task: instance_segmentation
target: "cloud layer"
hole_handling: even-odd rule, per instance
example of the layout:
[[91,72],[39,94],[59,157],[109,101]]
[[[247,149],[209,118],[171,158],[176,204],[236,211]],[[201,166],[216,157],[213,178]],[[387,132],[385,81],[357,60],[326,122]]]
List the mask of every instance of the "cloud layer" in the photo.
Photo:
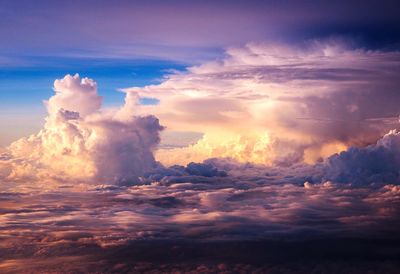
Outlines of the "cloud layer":
[[379,262],[398,258],[398,227],[400,223],[400,186],[392,184],[360,185],[356,187],[350,184],[329,182],[313,184],[298,176],[308,168],[299,166],[291,173],[287,170],[266,168],[265,166],[245,165],[225,160],[213,159],[204,164],[192,164],[186,167],[176,167],[160,169],[146,177],[151,181],[133,186],[100,185],[83,188],[79,191],[68,183],[55,191],[31,190],[25,193],[16,187],[0,192],[0,255],[0,271],[27,272],[35,268],[37,272],[76,270],[94,271],[92,266],[100,271],[117,272],[113,267],[131,270],[141,266],[150,269],[169,266],[171,262],[178,263],[177,268],[187,267],[193,271],[202,262],[216,264],[227,263],[227,268],[235,267],[231,264],[248,262],[247,270],[271,264],[270,268],[280,265],[278,259],[287,267],[294,261],[300,264],[296,269],[310,268],[306,264],[338,264],[343,271],[339,258],[343,258],[347,264],[354,261],[362,265],[349,267],[358,270],[371,267],[365,266],[365,258],[371,258],[381,271],[389,273]]

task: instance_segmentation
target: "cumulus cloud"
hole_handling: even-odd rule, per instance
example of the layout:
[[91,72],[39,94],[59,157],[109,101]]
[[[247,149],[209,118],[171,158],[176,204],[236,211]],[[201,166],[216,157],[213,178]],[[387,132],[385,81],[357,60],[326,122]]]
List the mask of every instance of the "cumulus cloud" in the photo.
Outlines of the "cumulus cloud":
[[100,110],[102,99],[97,93],[96,83],[92,80],[87,78],[81,79],[77,73],[75,76],[68,75],[61,79],[54,82],[55,95],[45,102],[49,113],[43,129],[38,133],[14,142],[2,153],[1,172],[2,177],[9,181],[29,180],[48,181],[52,179],[63,180],[79,180],[107,182],[120,182],[133,180],[151,168],[157,166],[153,156],[153,151],[159,142],[159,133],[163,128],[155,116],[135,116],[134,104],[124,106],[125,114],[121,115],[119,111],[109,112]]
[[124,90],[129,94],[159,99],[159,103],[154,106],[142,106],[139,111],[154,113],[171,130],[186,130],[204,133],[203,137],[198,143],[184,148],[158,150],[156,158],[168,165],[175,164],[186,164],[192,161],[201,161],[211,157],[230,157],[242,162],[252,162],[273,165],[291,165],[302,161],[312,163],[352,146],[363,146],[373,143],[389,130],[398,127],[397,120],[399,113],[398,104],[400,100],[398,89],[400,85],[397,74],[400,64],[400,53],[396,51],[383,51],[358,48],[345,41],[331,39],[323,41],[311,41],[302,45],[293,46],[281,44],[250,43],[243,47],[227,49],[225,56],[219,60],[188,68],[187,72],[174,73],[166,77],[162,83],[141,88],[131,88]]
[[324,176],[337,182],[357,184],[380,183],[387,183],[400,184],[400,132],[393,130],[385,135],[375,144],[362,148],[352,147],[347,150],[332,156],[327,159]]
[[55,95],[50,98],[46,104],[50,115],[55,115],[62,109],[78,113],[82,118],[99,110],[102,103],[102,97],[97,94],[97,87],[96,82],[88,78],[80,79],[78,75],[73,76],[67,75],[62,79],[57,79],[54,83],[54,87]]

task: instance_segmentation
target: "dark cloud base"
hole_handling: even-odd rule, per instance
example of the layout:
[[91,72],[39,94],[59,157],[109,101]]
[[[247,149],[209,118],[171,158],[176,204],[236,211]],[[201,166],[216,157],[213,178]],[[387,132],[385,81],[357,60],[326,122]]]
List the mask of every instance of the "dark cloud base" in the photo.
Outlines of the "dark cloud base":
[[11,254],[2,250],[1,254],[3,258],[0,270],[4,273],[389,273],[397,273],[400,266],[400,240],[364,239],[346,239],[331,239],[287,241],[283,240],[267,241],[237,241],[209,242],[187,241],[135,241],[119,247],[101,248],[95,245],[65,244],[49,247],[47,254],[34,254],[37,247],[25,246],[21,254]]

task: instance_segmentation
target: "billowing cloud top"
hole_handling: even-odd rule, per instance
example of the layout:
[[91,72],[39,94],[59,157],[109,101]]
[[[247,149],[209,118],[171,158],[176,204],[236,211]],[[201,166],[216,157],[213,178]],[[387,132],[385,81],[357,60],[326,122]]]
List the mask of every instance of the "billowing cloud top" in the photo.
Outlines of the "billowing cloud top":
[[77,74],[73,76],[68,75],[63,79],[54,81],[55,95],[49,99],[46,103],[49,114],[43,129],[37,134],[19,140],[11,144],[3,155],[1,165],[1,174],[8,180],[34,180],[39,179],[43,182],[56,178],[60,180],[94,180],[98,182],[115,182],[128,181],[136,178],[156,165],[152,152],[155,148],[159,141],[159,132],[162,128],[159,123],[158,119],[153,116],[137,117],[133,114],[135,110],[133,105],[125,105],[123,118],[118,111],[110,112],[101,112],[101,105],[102,99],[97,93],[96,83],[92,80],[87,78],[81,79]]
[[100,109],[102,102],[102,98],[97,93],[97,85],[93,80],[86,78],[80,79],[79,75],[77,74],[73,76],[67,74],[64,79],[54,81],[54,90],[56,94],[48,101],[47,105],[50,115],[55,115],[61,109],[76,112],[82,117],[84,117],[97,111]]

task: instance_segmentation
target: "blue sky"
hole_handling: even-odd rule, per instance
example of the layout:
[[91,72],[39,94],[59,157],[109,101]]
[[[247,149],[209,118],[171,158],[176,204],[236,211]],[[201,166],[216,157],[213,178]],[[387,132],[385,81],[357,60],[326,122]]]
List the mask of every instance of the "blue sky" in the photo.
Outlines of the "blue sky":
[[100,94],[104,96],[105,105],[110,105],[119,104],[123,99],[124,95],[116,91],[121,88],[136,86],[141,86],[157,83],[161,81],[163,76],[169,73],[170,70],[184,70],[187,64],[170,61],[158,60],[121,60],[99,59],[77,59],[52,57],[47,60],[40,60],[41,64],[23,67],[7,68],[0,68],[0,98],[3,105],[13,105],[30,106],[35,104],[39,101],[49,98],[53,93],[52,86],[55,79],[61,78],[68,74],[73,74],[77,73],[84,77],[94,78],[98,84]]
[[[148,60],[96,59],[48,57],[44,58],[31,57],[24,59],[31,61],[30,65],[0,68],[0,129],[2,133],[0,140],[0,145],[5,145],[17,138],[36,132],[42,125],[46,112],[42,102],[53,95],[53,80],[62,78],[67,74],[79,74],[83,77],[89,77],[95,79],[98,85],[99,94],[103,96],[105,106],[118,106],[122,104],[125,95],[117,89],[135,86],[142,86],[159,83],[164,75],[168,74],[172,70],[184,70],[188,63],[165,60]],[[143,100],[142,103],[147,104],[155,103],[155,100]],[[12,128],[12,133],[8,130]]]

